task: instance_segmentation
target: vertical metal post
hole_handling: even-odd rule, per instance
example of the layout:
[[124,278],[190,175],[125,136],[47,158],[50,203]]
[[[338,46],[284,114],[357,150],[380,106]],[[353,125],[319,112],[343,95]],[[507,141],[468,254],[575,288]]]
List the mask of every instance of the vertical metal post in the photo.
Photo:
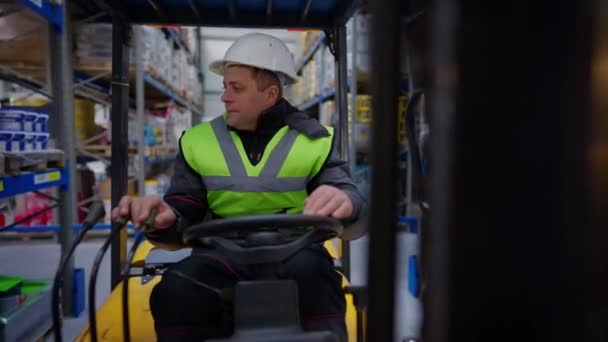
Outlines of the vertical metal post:
[[585,177],[587,184],[589,202],[587,212],[590,224],[588,228],[591,232],[584,248],[587,256],[585,262],[588,268],[585,274],[584,282],[589,285],[585,292],[585,306],[588,311],[585,316],[586,327],[591,327],[587,333],[598,341],[608,340],[608,332],[605,328],[608,324],[605,313],[608,306],[608,295],[605,290],[608,286],[608,280],[605,273],[608,268],[608,258],[605,243],[608,239],[608,231],[604,228],[608,226],[608,199],[606,195],[608,191],[608,116],[608,98],[604,95],[608,94],[608,22],[604,19],[608,17],[608,3],[604,1],[596,1],[596,6],[593,10],[596,16],[594,32],[594,48],[591,66],[591,87],[592,105],[590,119],[588,125],[588,137],[589,144],[587,150],[588,158]]
[[[410,203],[414,202],[413,193],[414,169],[414,164],[412,150],[416,146],[410,146],[406,139],[407,146],[408,156],[406,164],[405,192],[405,204],[404,209],[406,215],[409,215]],[[409,102],[412,101],[414,92],[413,85],[413,71],[411,61],[412,57],[408,46],[403,46],[402,49],[407,49],[406,56],[406,63],[408,75],[407,74],[409,88],[407,101]],[[400,112],[398,116],[405,116],[405,113]]]
[[348,118],[349,136],[348,142],[349,146],[349,164],[352,172],[355,172],[356,160],[356,155],[357,149],[354,143],[354,131],[356,127],[356,123],[355,118],[356,118],[358,87],[358,70],[356,62],[357,61],[356,57],[358,52],[357,35],[358,35],[356,22],[357,12],[352,18],[352,50],[351,48],[353,59],[352,57],[351,74],[351,84],[350,88],[351,100],[350,102],[351,108],[350,114]]
[[[204,78],[204,74],[201,70],[203,63],[203,51],[202,32],[201,28],[197,26],[196,31],[196,44],[197,58],[196,69],[198,77],[202,84],[201,91],[199,95],[204,100],[205,93],[205,89],[204,84],[205,80]],[[203,120],[203,115],[195,114],[193,111],[191,121],[192,126],[202,122]]]
[[0,81],[0,100],[5,100],[3,99],[8,98],[8,92],[6,82],[2,81]]
[[337,56],[335,58],[336,65],[335,69],[336,89],[336,101],[339,118],[338,146],[340,151],[340,156],[346,161],[349,157],[349,153],[348,134],[349,130],[348,117],[348,105],[347,96],[348,96],[347,71],[346,28],[342,23],[335,28],[336,52]]
[[512,341],[521,339],[543,341],[608,341],[608,305],[608,250],[605,246],[608,239],[608,178],[606,100],[608,43],[600,55],[598,40],[607,37],[593,31],[594,25],[605,26],[607,9],[605,1],[551,2],[551,16],[546,15],[546,3],[533,3],[522,12],[518,3],[504,3],[500,11],[509,15],[489,16],[497,11],[492,3],[439,0],[433,9],[431,51],[433,71],[431,100],[432,162],[432,215],[425,248],[426,298],[424,341]]
[[[127,192],[128,176],[128,106],[129,86],[128,82],[129,60],[128,38],[129,24],[117,15],[113,15],[112,86],[112,106],[111,110],[112,140],[111,174],[112,182],[111,196],[113,208]],[[112,242],[111,249],[111,287],[114,288],[121,280],[120,267],[126,256],[126,249],[127,231],[123,229]]]
[[[69,12],[66,7],[69,2],[65,2],[60,6],[63,13],[63,33],[58,32],[53,25],[49,24],[48,33],[48,41],[50,57],[50,69],[52,92],[55,100],[53,117],[49,120],[55,121],[51,126],[56,130],[52,133],[57,140],[57,146],[64,151],[68,178],[68,186],[59,190],[59,215],[60,229],[59,236],[62,256],[66,254],[73,239],[73,233],[72,226],[75,222],[76,217],[75,174],[76,170],[75,145],[74,105],[73,92],[72,49],[71,23],[69,19]],[[72,297],[74,260],[72,259],[66,265],[62,290],[63,312],[67,315],[72,315]]]
[[135,81],[136,93],[136,120],[138,157],[137,184],[139,197],[145,195],[145,152],[144,135],[145,115],[144,90],[145,92],[143,74],[144,70],[143,65],[143,30],[141,26],[133,26],[133,37],[135,49],[135,67],[136,77]]
[[455,1],[438,1],[436,9],[431,11],[433,28],[430,38],[431,42],[430,56],[432,68],[432,79],[441,81],[433,85],[430,96],[433,102],[429,105],[430,110],[433,152],[431,156],[431,193],[433,212],[429,219],[430,226],[421,242],[422,258],[428,286],[423,299],[423,309],[425,317],[423,325],[423,339],[427,341],[440,342],[448,342],[450,309],[449,300],[450,255],[451,223],[448,213],[452,194],[451,180],[454,173],[453,162],[453,127],[455,123],[455,110],[456,104],[454,79],[450,77],[449,71],[456,68],[455,34],[459,28],[456,21],[458,15]]
[[370,238],[368,260],[369,306],[368,317],[367,341],[393,341],[394,331],[395,269],[396,254],[397,188],[399,175],[398,170],[398,114],[397,110],[399,78],[399,48],[400,44],[399,33],[400,1],[396,0],[372,1],[370,7],[372,28],[370,38],[371,57],[372,109],[374,116],[372,121],[371,138],[372,143],[370,152],[372,177],[371,188],[369,227],[375,227],[368,232]]
[[[338,115],[339,117],[338,145],[340,156],[344,161],[349,161],[349,133],[348,106],[347,96],[348,94],[347,73],[346,28],[344,24],[340,23],[335,28],[334,35],[336,51],[335,62],[335,69],[336,91],[335,95]],[[342,241],[342,263],[344,272],[346,277],[350,277],[350,247],[348,241]]]

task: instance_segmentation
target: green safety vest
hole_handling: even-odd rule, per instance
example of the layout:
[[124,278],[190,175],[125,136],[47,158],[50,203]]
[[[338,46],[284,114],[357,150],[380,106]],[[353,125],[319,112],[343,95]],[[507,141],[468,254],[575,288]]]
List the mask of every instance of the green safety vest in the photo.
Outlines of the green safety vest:
[[233,217],[249,215],[302,212],[307,194],[307,184],[320,171],[331,152],[333,129],[328,126],[329,136],[313,139],[287,126],[282,127],[272,138],[266,147],[261,160],[256,166],[252,165],[248,158],[242,143],[237,133],[228,130],[224,115],[211,121],[194,126],[185,132],[181,139],[181,147],[185,159],[192,169],[201,175],[207,191],[208,206],[213,213],[221,217]]

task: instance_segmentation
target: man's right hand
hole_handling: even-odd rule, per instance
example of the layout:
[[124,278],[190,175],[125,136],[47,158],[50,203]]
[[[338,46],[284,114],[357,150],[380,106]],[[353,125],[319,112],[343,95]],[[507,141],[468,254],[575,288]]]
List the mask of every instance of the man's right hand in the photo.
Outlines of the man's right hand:
[[129,216],[136,229],[140,228],[142,223],[146,220],[149,215],[152,208],[157,208],[158,212],[153,225],[152,229],[166,229],[172,227],[175,223],[177,218],[175,213],[169,205],[158,195],[149,195],[139,198],[137,198],[126,196],[121,199],[117,207],[112,210],[112,218],[113,220],[121,216]]

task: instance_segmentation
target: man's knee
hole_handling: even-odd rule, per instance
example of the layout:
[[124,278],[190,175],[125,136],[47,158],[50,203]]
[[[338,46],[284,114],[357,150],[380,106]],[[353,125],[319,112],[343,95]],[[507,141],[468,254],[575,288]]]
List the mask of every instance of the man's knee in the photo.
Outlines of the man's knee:
[[[150,296],[150,309],[156,321],[166,322],[171,321],[178,317],[184,318],[190,315],[200,316],[202,311],[208,311],[210,308],[205,303],[212,304],[214,300],[212,292],[199,287],[191,281],[178,276],[168,271],[162,278],[160,282],[154,287]],[[205,306],[200,306],[195,304],[202,304]]]
[[305,281],[319,279],[329,274],[333,275],[335,272],[332,259],[326,251],[322,248],[310,248],[302,250],[286,261],[285,265],[287,274],[291,278]]
[[224,308],[222,303],[214,289],[229,286],[233,281],[231,276],[226,274],[221,268],[202,259],[190,257],[171,267],[165,272],[161,280],[154,288],[150,297],[150,307],[156,322],[167,323],[189,321],[196,317],[196,320],[215,320]]

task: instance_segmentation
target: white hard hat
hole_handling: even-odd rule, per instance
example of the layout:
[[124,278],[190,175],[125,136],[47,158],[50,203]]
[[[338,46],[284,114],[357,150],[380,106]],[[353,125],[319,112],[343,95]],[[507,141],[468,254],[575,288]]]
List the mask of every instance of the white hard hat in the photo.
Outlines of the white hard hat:
[[297,78],[293,56],[283,41],[277,38],[266,34],[256,33],[250,33],[240,37],[229,47],[223,59],[212,62],[209,66],[209,70],[215,73],[223,76],[225,68],[231,65],[246,65],[275,72],[281,83],[284,86],[292,84],[296,82]]

